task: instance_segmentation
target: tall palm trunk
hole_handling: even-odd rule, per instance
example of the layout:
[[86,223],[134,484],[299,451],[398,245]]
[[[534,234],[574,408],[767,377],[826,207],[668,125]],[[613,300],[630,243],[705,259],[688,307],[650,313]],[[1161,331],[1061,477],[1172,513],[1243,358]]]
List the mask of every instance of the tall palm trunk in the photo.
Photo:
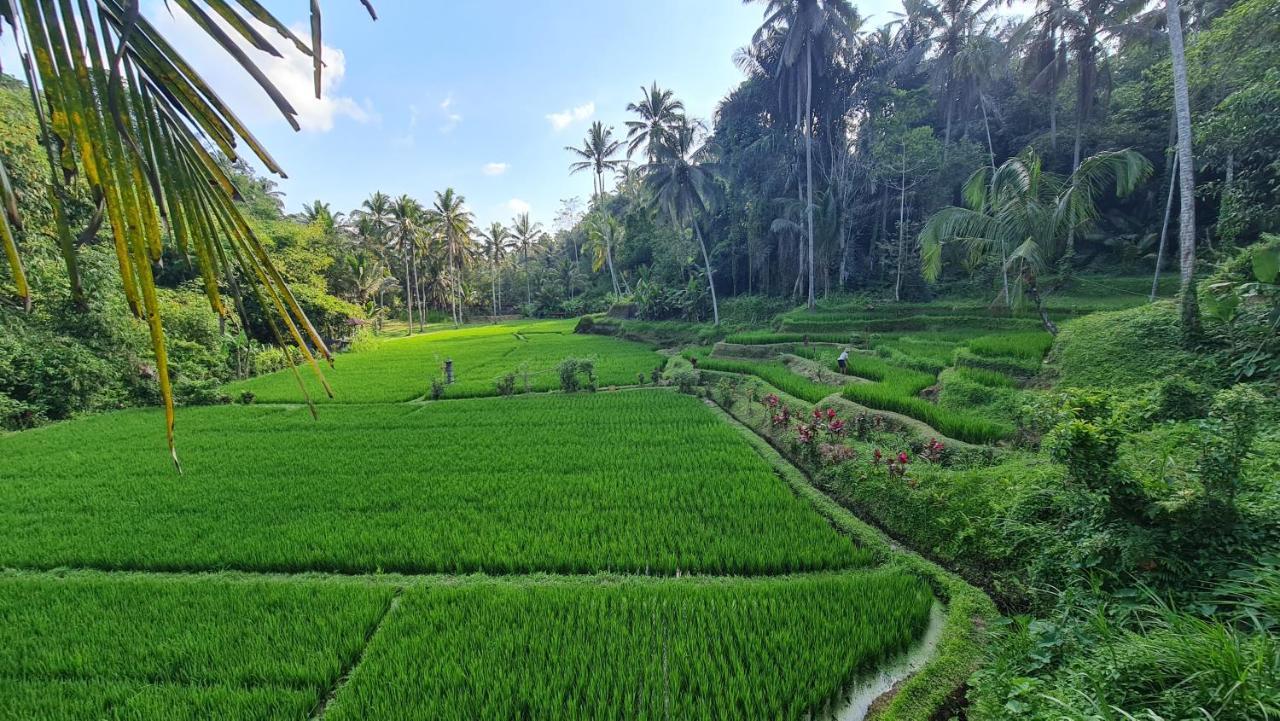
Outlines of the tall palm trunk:
[[450,295],[451,313],[455,327],[460,325],[458,295],[459,290],[458,283],[458,277],[455,264],[455,250],[451,231],[446,233],[446,242],[448,247],[449,263],[449,270],[452,286]]
[[900,210],[898,228],[899,232],[895,289],[895,301],[901,301],[901,288],[903,272],[903,262],[905,254],[905,201],[906,185],[905,181],[906,159],[906,146],[904,142],[903,147],[900,194]]
[[1170,222],[1175,191],[1177,184],[1179,161],[1179,157],[1176,150],[1170,165],[1169,180],[1169,187],[1159,241],[1157,256],[1149,300],[1153,302],[1157,298],[1158,286],[1164,256],[1168,229]]
[[[1007,307],[1012,308],[1012,301],[1009,286],[1007,262],[1007,249],[1002,236],[1000,247],[1001,253],[1001,264],[1003,287],[1002,292]],[[997,171],[995,157],[985,97],[980,96],[979,101],[981,106],[985,131],[989,149],[989,159],[993,175]]]
[[1177,0],[1166,0],[1167,23],[1171,50],[1175,111],[1177,123],[1180,199],[1180,288],[1183,334],[1185,339],[1193,340],[1199,335],[1199,322],[1194,277],[1196,256],[1195,239],[1195,198],[1194,161],[1186,60],[1179,4]]
[[717,326],[719,325],[718,303],[712,268],[709,257],[709,254],[699,226],[695,219],[692,224],[702,252],[713,306],[713,324]]
[[497,263],[495,259],[491,265],[491,289],[493,308],[493,314],[495,322],[498,315],[497,277]]
[[615,270],[612,255],[611,241],[606,238],[605,252],[606,260],[611,277],[612,284],[615,295],[620,295],[621,291]]
[[404,294],[406,301],[408,317],[408,329],[410,334],[412,334],[414,321],[413,306],[413,288],[411,270],[411,262],[409,248],[407,246],[403,249],[404,269]]
[[812,156],[812,39],[806,42],[806,85],[805,126],[806,162],[806,192],[807,196],[806,209],[808,232],[808,287],[807,308],[812,311],[816,309],[814,251],[815,247],[814,232],[813,177]]
[[[1091,110],[1093,94],[1093,77],[1095,70],[1094,48],[1090,44],[1087,53],[1082,53],[1077,72],[1077,103],[1074,133],[1072,172],[1072,186],[1076,184],[1076,172],[1080,167],[1082,151],[1082,130]],[[1068,228],[1066,249],[1061,261],[1061,271],[1069,273],[1075,257],[1075,240],[1076,230],[1075,225],[1073,221]],[[1088,37],[1094,37],[1096,29],[1090,27],[1087,32]]]
[[524,249],[524,261],[526,281],[526,305],[531,305],[531,278],[529,268],[529,255],[527,245]]

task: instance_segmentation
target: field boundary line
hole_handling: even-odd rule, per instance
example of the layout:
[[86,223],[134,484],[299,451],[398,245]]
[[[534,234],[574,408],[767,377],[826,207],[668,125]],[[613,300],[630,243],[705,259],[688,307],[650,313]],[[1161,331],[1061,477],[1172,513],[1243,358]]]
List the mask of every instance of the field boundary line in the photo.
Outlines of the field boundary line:
[[603,583],[626,581],[661,583],[670,581],[687,583],[751,581],[847,575],[872,572],[880,566],[863,566],[771,573],[687,573],[662,575],[603,571],[571,574],[540,571],[501,574],[469,573],[403,574],[399,573],[346,574],[331,572],[307,571],[294,573],[244,570],[170,571],[135,569],[106,569],[90,567],[28,568],[0,567],[0,581],[11,579],[45,579],[49,580],[84,579],[201,581],[236,583],[257,582],[362,584],[393,587],[399,590],[421,586],[480,583],[540,584],[545,583]]
[[364,642],[349,663],[339,675],[327,692],[320,697],[307,718],[311,721],[318,721],[323,718],[328,709],[364,659],[367,652],[388,619],[399,606],[404,588],[397,587],[386,607],[372,627],[366,634]]

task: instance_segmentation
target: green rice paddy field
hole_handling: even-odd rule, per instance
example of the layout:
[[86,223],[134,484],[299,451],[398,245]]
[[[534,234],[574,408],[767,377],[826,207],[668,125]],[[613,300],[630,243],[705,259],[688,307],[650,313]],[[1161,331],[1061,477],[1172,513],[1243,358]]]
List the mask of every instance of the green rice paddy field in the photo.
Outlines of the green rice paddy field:
[[[797,495],[744,437],[700,400],[664,389],[417,402],[423,391],[398,375],[446,356],[489,375],[523,356],[552,367],[564,356],[596,357],[602,384],[627,383],[662,360],[651,348],[606,338],[573,336],[556,323],[467,329],[386,341],[373,350],[342,357],[331,377],[346,402],[323,406],[314,420],[282,374],[249,382],[259,404],[179,409],[177,427],[184,474],[176,474],[163,448],[161,414],[127,410],[0,437],[0,719],[600,719],[802,719],[834,702],[856,677],[917,642],[929,622],[934,593],[918,576],[878,560]],[[488,377],[470,387],[487,394]]]
[[[508,373],[516,375],[516,391],[548,391],[559,387],[558,362],[569,357],[593,359],[600,386],[636,384],[638,374],[647,376],[663,359],[646,345],[599,336],[573,335],[574,321],[542,321],[471,327],[382,340],[374,350],[337,356],[334,368],[323,367],[324,374],[335,394],[330,400],[310,369],[300,366],[298,370],[311,398],[317,402],[392,403],[428,397],[433,379],[444,379],[443,364],[452,359],[456,382],[446,388],[444,398],[458,398],[496,395],[496,382]],[[254,394],[259,402],[278,403],[299,402],[304,396],[292,371],[285,370],[228,386],[226,391],[235,397],[246,390]]]

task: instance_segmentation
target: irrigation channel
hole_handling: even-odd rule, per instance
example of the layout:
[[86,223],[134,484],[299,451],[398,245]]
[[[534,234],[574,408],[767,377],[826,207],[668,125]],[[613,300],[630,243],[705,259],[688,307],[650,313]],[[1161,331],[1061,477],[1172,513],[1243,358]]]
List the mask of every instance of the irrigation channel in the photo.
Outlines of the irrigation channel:
[[874,670],[861,676],[838,698],[830,703],[828,707],[810,717],[810,721],[865,721],[875,701],[887,694],[922,668],[934,655],[945,624],[945,619],[942,605],[935,601],[930,612],[929,624],[923,636],[908,650],[894,656]]

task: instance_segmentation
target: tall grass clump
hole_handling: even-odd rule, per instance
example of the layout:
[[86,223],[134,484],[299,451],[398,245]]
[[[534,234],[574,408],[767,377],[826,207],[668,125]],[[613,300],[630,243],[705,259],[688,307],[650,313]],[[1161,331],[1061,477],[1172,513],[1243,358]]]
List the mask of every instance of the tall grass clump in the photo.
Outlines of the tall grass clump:
[[852,337],[852,333],[817,333],[813,334],[753,331],[731,334],[725,338],[725,342],[740,345],[767,345],[812,342],[810,343],[832,343],[836,344],[849,343]]
[[1039,363],[1052,346],[1054,337],[1046,332],[1019,332],[987,335],[972,339],[965,344],[974,354],[985,357],[995,357],[1008,356]]

